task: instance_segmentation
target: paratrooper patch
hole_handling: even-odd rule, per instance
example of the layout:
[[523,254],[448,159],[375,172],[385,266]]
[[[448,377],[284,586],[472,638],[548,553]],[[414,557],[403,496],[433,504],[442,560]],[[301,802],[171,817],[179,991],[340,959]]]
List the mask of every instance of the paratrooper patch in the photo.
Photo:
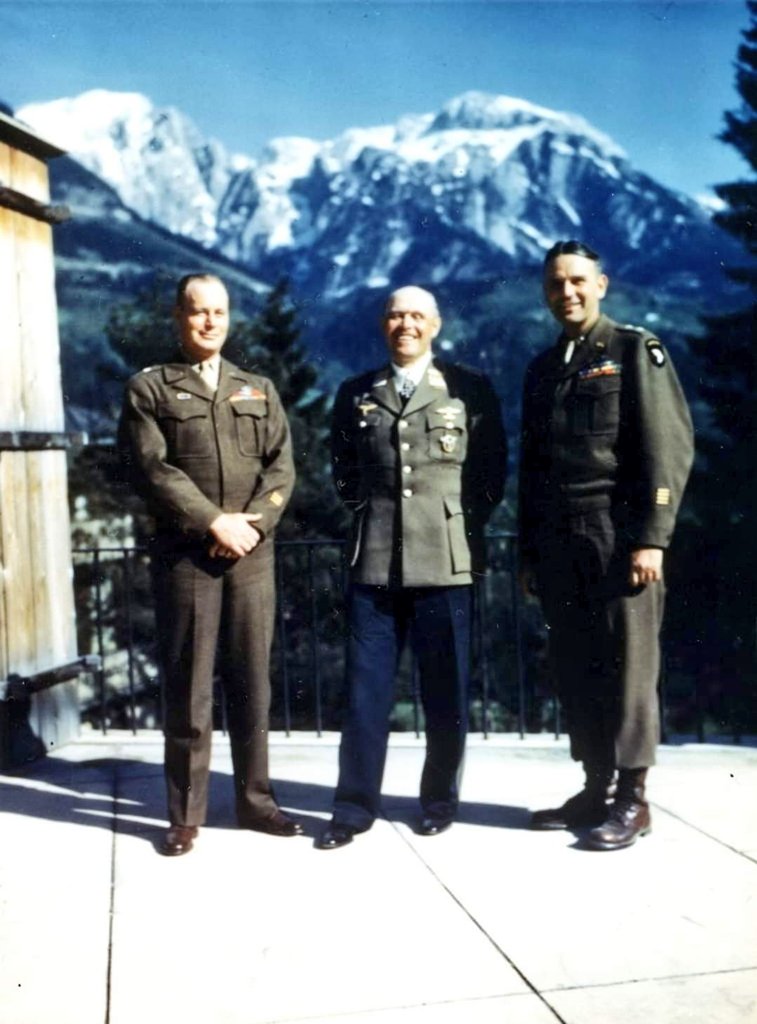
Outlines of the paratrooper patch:
[[661,344],[657,338],[649,338],[645,341],[645,345],[648,356],[653,365],[659,368],[663,367],[666,362],[666,357]]

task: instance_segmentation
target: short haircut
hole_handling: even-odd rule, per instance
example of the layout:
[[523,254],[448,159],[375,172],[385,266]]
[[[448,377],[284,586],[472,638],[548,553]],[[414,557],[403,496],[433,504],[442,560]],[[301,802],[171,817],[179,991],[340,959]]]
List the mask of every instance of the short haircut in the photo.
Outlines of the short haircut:
[[588,259],[594,262],[598,265],[598,269],[602,269],[601,259],[599,255],[587,245],[579,240],[572,239],[558,241],[551,247],[545,256],[543,266],[546,267],[553,260],[562,255],[577,255]]
[[386,317],[390,306],[398,293],[405,291],[414,291],[423,295],[428,299],[431,306],[433,315],[440,318],[440,313],[437,301],[434,295],[428,290],[416,285],[406,285],[395,289],[389,294],[385,303],[383,316]]
[[211,273],[199,272],[184,275],[177,283],[175,298],[175,305],[177,309],[183,308],[185,294],[190,284],[196,280],[209,281],[215,281],[222,285],[225,290],[226,286],[219,276]]

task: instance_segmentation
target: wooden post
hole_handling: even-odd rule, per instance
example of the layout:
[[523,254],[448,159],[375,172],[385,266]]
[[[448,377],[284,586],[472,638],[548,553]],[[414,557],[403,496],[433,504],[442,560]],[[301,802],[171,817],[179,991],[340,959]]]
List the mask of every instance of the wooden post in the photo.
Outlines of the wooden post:
[[[61,219],[61,210],[49,207],[48,159],[62,153],[12,119],[0,114],[0,307],[3,311],[2,371],[0,375],[0,431],[24,431],[24,449],[0,449],[0,681],[39,674],[76,659],[77,650],[73,594],[65,451],[35,449],[31,440],[37,434],[65,434],[51,223]],[[62,683],[26,699],[0,702],[0,764],[17,763],[75,736],[79,725],[76,681]]]

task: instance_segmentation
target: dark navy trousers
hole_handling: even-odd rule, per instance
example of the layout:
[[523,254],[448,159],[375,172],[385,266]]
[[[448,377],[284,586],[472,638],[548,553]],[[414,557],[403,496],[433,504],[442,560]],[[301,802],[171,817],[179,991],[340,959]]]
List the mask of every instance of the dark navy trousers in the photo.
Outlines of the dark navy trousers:
[[334,821],[363,831],[371,826],[380,809],[380,792],[385,763],[396,674],[403,644],[408,636],[418,661],[421,699],[426,723],[426,756],[421,778],[420,801],[425,817],[449,817],[456,813],[468,723],[468,690],[470,674],[471,586],[401,588],[397,589],[353,584],[348,595],[349,640],[347,673],[348,703],[342,733],[339,760],[339,776],[333,812]]

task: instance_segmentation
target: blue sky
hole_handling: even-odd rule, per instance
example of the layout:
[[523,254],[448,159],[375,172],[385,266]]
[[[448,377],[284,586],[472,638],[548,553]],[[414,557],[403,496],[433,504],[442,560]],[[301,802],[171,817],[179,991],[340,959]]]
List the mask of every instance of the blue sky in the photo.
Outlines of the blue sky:
[[351,126],[389,123],[402,115],[436,110],[448,99],[470,89],[517,96],[548,107],[579,113],[625,148],[634,164],[669,186],[695,194],[745,173],[745,164],[717,139],[724,109],[737,105],[733,64],[748,13],[742,0],[640,2],[636,0],[463,2],[345,2],[278,0],[271,2],[154,2],[0,2],[0,97],[14,107],[98,88],[146,93],[156,104],[177,106],[190,116],[204,134],[213,135],[234,151],[255,155],[269,138],[286,134],[328,138]]

